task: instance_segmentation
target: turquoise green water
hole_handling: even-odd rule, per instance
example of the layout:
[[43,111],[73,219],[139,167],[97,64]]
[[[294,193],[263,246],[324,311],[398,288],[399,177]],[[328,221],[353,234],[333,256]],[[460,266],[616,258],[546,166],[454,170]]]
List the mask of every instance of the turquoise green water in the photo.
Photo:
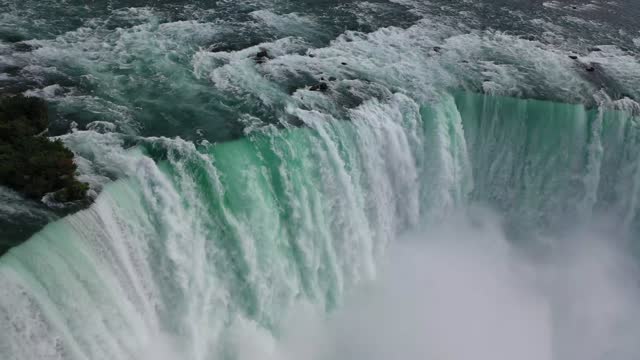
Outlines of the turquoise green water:
[[[2,334],[0,350],[6,359],[38,359],[47,356],[69,359],[212,358],[243,358],[244,346],[257,346],[262,341],[279,341],[290,310],[304,304],[333,313],[358,286],[377,278],[392,240],[421,224],[434,227],[471,202],[482,202],[497,208],[507,219],[527,223],[541,233],[550,234],[598,219],[597,214],[605,208],[621,235],[633,233],[636,219],[636,157],[625,158],[637,148],[635,118],[619,111],[591,111],[577,105],[460,93],[443,97],[438,105],[419,105],[398,94],[387,102],[370,101],[351,111],[351,121],[337,120],[310,112],[297,114],[307,119],[307,127],[258,131],[240,140],[196,147],[190,142],[160,138],[148,139],[118,156],[127,177],[106,186],[93,207],[50,225],[0,260]],[[612,314],[603,328],[588,328],[597,333],[625,323],[627,318]],[[254,328],[247,339],[237,338],[237,326]],[[551,310],[567,304],[548,293]],[[548,336],[553,337],[553,323],[549,323]],[[85,135],[79,131],[64,141]],[[619,351],[635,350],[621,345]]]

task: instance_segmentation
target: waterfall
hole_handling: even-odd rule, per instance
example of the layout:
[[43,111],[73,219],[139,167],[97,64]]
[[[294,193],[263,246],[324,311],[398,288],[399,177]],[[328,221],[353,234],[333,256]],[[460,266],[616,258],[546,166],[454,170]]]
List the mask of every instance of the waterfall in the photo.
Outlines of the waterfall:
[[271,342],[283,336],[283,325],[291,309],[307,304],[321,313],[339,312],[355,288],[380,277],[381,267],[398,238],[417,229],[432,228],[469,204],[480,203],[493,207],[506,218],[534,224],[539,233],[554,233],[562,224],[591,221],[598,214],[614,213],[625,233],[634,231],[638,198],[638,120],[624,111],[588,110],[584,106],[465,93],[444,96],[435,104],[420,104],[399,93],[385,101],[372,99],[348,111],[347,120],[311,110],[291,109],[289,114],[302,119],[302,127],[262,127],[237,140],[213,144],[162,138],[139,138],[136,146],[126,149],[118,135],[78,132],[62,137],[68,145],[80,140],[91,143],[78,154],[118,169],[122,179],[107,185],[92,207],[53,223],[0,259],[0,352],[6,360],[50,359],[183,359],[242,358],[237,337],[239,327]]

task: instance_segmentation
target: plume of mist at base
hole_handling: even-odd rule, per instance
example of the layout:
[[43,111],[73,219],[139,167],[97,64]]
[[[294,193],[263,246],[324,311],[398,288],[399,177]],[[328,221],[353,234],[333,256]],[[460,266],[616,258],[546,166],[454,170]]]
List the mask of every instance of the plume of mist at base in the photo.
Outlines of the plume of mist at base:
[[324,315],[311,306],[303,306],[292,312],[279,339],[273,339],[268,333],[257,330],[253,324],[241,321],[236,323],[233,347],[243,350],[236,353],[240,360],[249,360],[259,353],[270,359],[350,359],[543,360],[574,360],[635,359],[640,350],[640,296],[635,260],[628,255],[619,239],[590,227],[578,229],[561,239],[546,239],[550,247],[544,256],[512,245],[505,236],[500,219],[486,211],[474,211],[470,214],[451,217],[441,225],[427,227],[407,235],[392,245],[379,280],[356,289],[344,305],[330,315]]

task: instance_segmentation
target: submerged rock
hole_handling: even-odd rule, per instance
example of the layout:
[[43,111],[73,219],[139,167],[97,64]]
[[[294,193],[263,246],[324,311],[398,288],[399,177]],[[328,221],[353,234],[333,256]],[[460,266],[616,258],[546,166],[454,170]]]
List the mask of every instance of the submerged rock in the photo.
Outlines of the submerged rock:
[[235,47],[226,45],[214,44],[215,45],[210,45],[206,50],[212,53],[230,52],[238,50]]
[[578,58],[578,56],[576,55],[569,55],[569,58],[573,60],[577,60]]
[[28,43],[22,42],[18,42],[13,45],[13,49],[18,52],[30,52],[37,49],[37,47]]
[[311,86],[309,89],[311,91],[317,91],[324,92],[328,91],[329,87],[327,83],[323,82],[316,84]]
[[265,62],[272,58],[269,53],[268,50],[264,49],[261,49],[256,55],[254,58],[256,62],[260,64]]
[[249,48],[255,46],[259,45],[262,41],[259,39],[246,39],[237,39],[236,41],[224,42],[218,42],[210,44],[207,48],[207,51],[214,53],[224,52],[227,53],[234,52]]
[[60,202],[87,201],[88,185],[77,180],[75,174],[77,168],[73,160],[74,154],[65,147],[60,140],[53,141],[40,135],[47,134],[48,120],[46,103],[42,99],[18,95],[16,96],[0,98],[0,184],[15,190],[32,199],[39,200],[49,193],[54,193],[54,198]]
[[589,65],[585,67],[585,70],[588,72],[595,72],[595,67],[591,65]]

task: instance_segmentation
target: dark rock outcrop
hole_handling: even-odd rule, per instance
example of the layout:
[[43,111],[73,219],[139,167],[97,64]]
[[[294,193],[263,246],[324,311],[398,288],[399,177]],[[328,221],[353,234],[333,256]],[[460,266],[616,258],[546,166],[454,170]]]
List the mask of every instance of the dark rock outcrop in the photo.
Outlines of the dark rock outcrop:
[[317,91],[324,92],[328,91],[329,87],[327,83],[323,82],[320,82],[320,83],[313,85],[308,89],[311,91]]
[[224,52],[230,53],[231,52],[235,52],[252,47],[258,45],[264,41],[263,39],[255,38],[241,38],[239,39],[231,40],[229,41],[217,42],[210,44],[207,48],[208,51],[213,53]]
[[24,42],[18,42],[13,45],[13,49],[18,52],[30,52],[36,49],[37,49],[37,47],[28,43]]
[[255,63],[261,64],[271,59],[272,59],[267,49],[261,49],[256,55],[253,59],[257,62]]
[[45,102],[40,99],[18,95],[16,96],[0,98],[0,184],[13,189],[32,199],[39,200],[46,194],[53,193],[56,201],[63,202],[86,201],[88,185],[77,180],[75,176],[77,168],[73,160],[73,153],[65,147],[61,141],[57,140],[53,141],[40,135],[46,133],[48,125],[47,107]]

